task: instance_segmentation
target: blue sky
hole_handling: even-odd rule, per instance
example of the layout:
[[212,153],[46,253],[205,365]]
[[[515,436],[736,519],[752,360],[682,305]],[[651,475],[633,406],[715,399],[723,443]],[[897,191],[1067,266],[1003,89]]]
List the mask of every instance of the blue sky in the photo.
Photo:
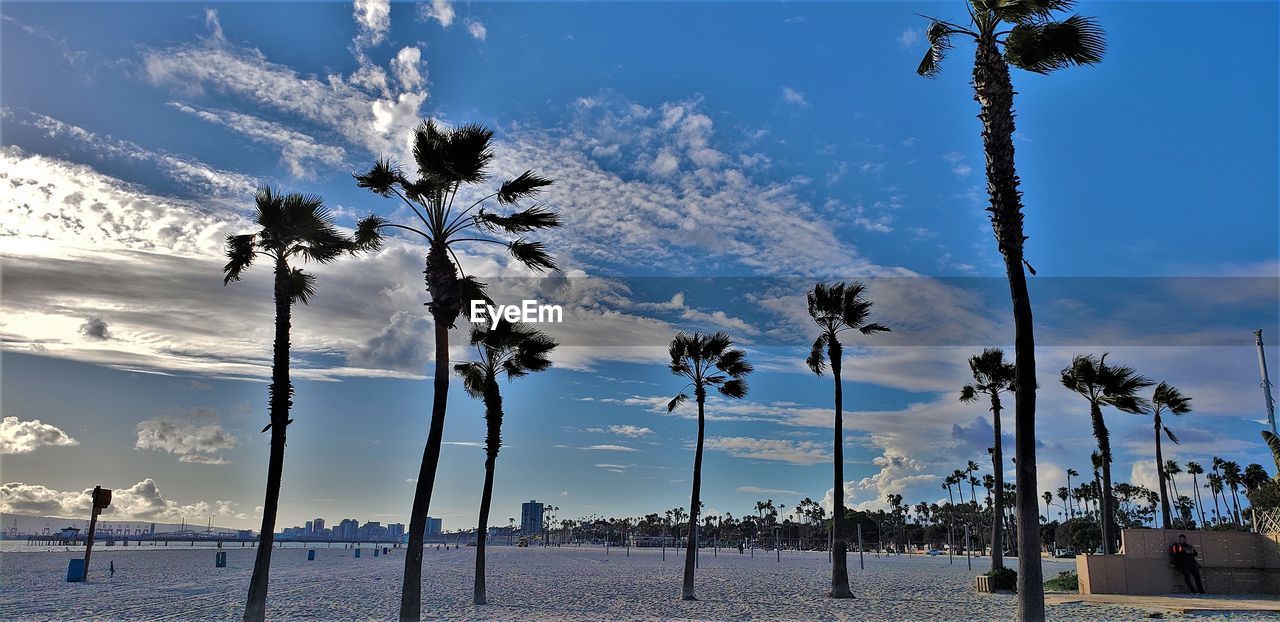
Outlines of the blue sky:
[[[392,3],[356,3],[5,4],[0,24],[5,175],[4,221],[3,511],[75,514],[94,483],[122,489],[121,515],[254,525],[265,463],[264,411],[271,313],[266,271],[223,289],[219,276],[222,237],[243,230],[256,183],[322,194],[345,226],[369,211],[395,216],[395,206],[356,188],[349,175],[382,154],[404,158],[407,133],[423,117],[495,127],[499,176],[533,167],[559,180],[545,199],[565,215],[566,227],[545,240],[569,278],[541,284],[487,248],[466,249],[463,265],[513,293],[533,288],[567,308],[555,370],[505,386],[508,405],[494,516],[516,516],[520,500],[550,500],[566,516],[648,513],[687,503],[693,421],[661,407],[681,386],[662,366],[662,345],[675,330],[728,330],[759,365],[747,401],[711,403],[704,493],[709,509],[740,514],[765,497],[788,504],[830,493],[830,383],[801,368],[809,339],[800,293],[816,278],[866,278],[881,321],[896,329],[848,353],[846,385],[849,503],[875,508],[890,491],[916,501],[943,497],[938,478],[969,460],[986,461],[988,413],[955,401],[970,353],[1011,339],[1001,268],[986,219],[977,109],[968,88],[970,47],[958,46],[939,79],[916,77],[924,13],[959,19],[959,3]],[[1179,423],[1178,460],[1222,457],[1271,466],[1257,435],[1261,406],[1250,330],[1261,327],[1277,340],[1277,15],[1274,3],[1108,3],[1084,5],[1108,30],[1109,53],[1099,66],[1039,76],[1017,71],[1018,149],[1040,342],[1042,475],[1054,489],[1068,466],[1084,471],[1090,445],[1083,404],[1057,386],[1056,373],[1075,352],[1104,352],[1192,395],[1197,411]],[[285,526],[315,517],[405,521],[427,424],[431,338],[422,311],[421,248],[406,238],[379,254],[320,268],[320,297],[295,313],[297,395],[282,505]],[[454,391],[433,512],[455,529],[473,522],[481,475],[483,423],[478,405]],[[1120,479],[1151,483],[1149,426],[1139,417],[1111,413]],[[1229,47],[1202,34],[1232,32]]]

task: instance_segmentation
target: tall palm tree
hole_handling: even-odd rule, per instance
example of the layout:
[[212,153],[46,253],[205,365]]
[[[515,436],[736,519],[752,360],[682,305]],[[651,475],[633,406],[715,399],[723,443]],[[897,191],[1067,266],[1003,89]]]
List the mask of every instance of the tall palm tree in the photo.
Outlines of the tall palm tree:
[[1227,461],[1222,463],[1222,478],[1223,482],[1231,490],[1234,507],[1234,522],[1238,526],[1243,524],[1240,509],[1238,493],[1238,489],[1241,483],[1241,476],[1242,474],[1240,466],[1235,461]]
[[1118,535],[1114,515],[1110,467],[1112,458],[1109,434],[1101,410],[1102,406],[1109,406],[1121,411],[1136,414],[1145,412],[1149,409],[1147,401],[1137,396],[1138,390],[1151,386],[1153,382],[1140,375],[1131,367],[1107,364],[1105,352],[1100,358],[1090,355],[1076,355],[1070,365],[1061,371],[1061,382],[1064,387],[1083,396],[1089,403],[1092,426],[1102,461],[1102,522],[1101,529],[1105,554],[1115,553],[1115,540]]
[[1053,493],[1047,490],[1042,493],[1042,498],[1044,499],[1046,511],[1045,514],[1045,522],[1047,523],[1051,522]]
[[1071,478],[1080,476],[1078,472],[1071,468],[1066,469],[1067,486],[1069,506],[1068,509],[1068,518],[1074,518],[1075,503],[1075,499],[1072,494],[1074,489],[1071,486]]
[[486,604],[485,568],[485,548],[496,461],[501,445],[501,428],[504,414],[503,401],[498,381],[504,375],[508,381],[550,368],[551,362],[548,356],[558,343],[531,326],[502,320],[495,327],[485,324],[473,325],[469,341],[477,351],[477,360],[456,365],[454,369],[462,379],[464,388],[471,397],[483,400],[487,433],[485,443],[485,475],[477,529],[473,600],[476,605]]
[[846,537],[843,532],[844,513],[843,394],[841,373],[843,345],[839,334],[848,331],[856,331],[863,335],[891,331],[888,327],[868,321],[873,303],[864,297],[865,289],[861,282],[831,284],[819,283],[807,294],[807,311],[820,330],[805,363],[819,377],[829,363],[833,375],[835,391],[833,501],[834,514],[831,598],[853,598],[848,581]]
[[732,339],[722,331],[711,335],[696,332],[692,334],[678,333],[669,346],[670,361],[669,368],[672,374],[688,379],[689,383],[668,404],[668,413],[689,399],[684,389],[692,386],[697,407],[698,428],[692,484],[682,595],[682,600],[696,600],[694,592],[694,578],[697,548],[697,521],[701,505],[700,494],[705,423],[704,410],[708,387],[714,387],[725,397],[739,399],[746,396],[748,389],[745,377],[754,369],[746,360],[744,351],[732,347]]
[[[1003,351],[996,348],[987,348],[981,354],[970,357],[969,363],[974,383],[963,386],[959,400],[965,403],[974,403],[980,393],[988,397],[990,404],[994,441],[991,453],[993,465],[994,489],[1001,492],[1004,488],[1003,443],[1001,417],[1002,405],[1000,394],[1013,390],[1015,370],[1013,365],[1005,361]],[[1003,495],[996,494],[992,524],[992,540],[993,544],[991,566],[992,570],[1003,568],[1003,526],[1001,518],[1004,514]]]
[[269,422],[262,432],[271,431],[266,492],[262,515],[260,538],[243,619],[247,622],[262,621],[265,617],[273,539],[282,476],[287,426],[294,422],[289,416],[293,393],[289,368],[291,316],[292,305],[299,302],[306,304],[315,293],[315,277],[290,264],[294,260],[328,263],[347,253],[378,248],[377,240],[364,239],[358,242],[340,233],[322,199],[316,195],[280,194],[265,184],[255,194],[256,222],[261,229],[255,233],[228,236],[226,240],[227,263],[224,267],[224,285],[241,280],[243,272],[260,256],[274,263],[275,340],[273,350],[272,377],[269,387]]
[[1175,476],[1183,472],[1181,466],[1174,460],[1171,459],[1164,462],[1163,473],[1171,489],[1171,498],[1175,500],[1181,497],[1177,488]]
[[[411,225],[394,223],[372,215],[361,221],[357,235],[375,239],[383,229],[394,228],[414,233],[428,242],[425,278],[431,301],[427,306],[433,320],[435,345],[432,413],[412,504],[399,615],[402,622],[416,622],[420,619],[421,575],[423,538],[440,454],[450,375],[448,333],[467,301],[483,298],[480,282],[461,274],[454,249],[467,243],[503,245],[517,261],[537,272],[558,268],[541,243],[521,237],[526,233],[560,226],[559,216],[539,204],[504,216],[483,209],[491,198],[503,206],[517,206],[521,200],[533,197],[554,181],[528,171],[501,184],[496,191],[479,191],[482,197],[464,209],[454,201],[461,191],[482,186],[489,178],[492,131],[479,125],[464,125],[447,130],[428,119],[415,130],[413,154],[418,174],[412,180],[392,161],[379,158],[367,173],[354,175],[358,186],[384,197],[396,196],[416,219]],[[495,239],[498,233],[520,236],[513,240]]]
[[1204,516],[1204,512],[1200,494],[1200,488],[1198,482],[1198,476],[1204,473],[1203,467],[1197,462],[1186,462],[1186,472],[1193,476],[1193,497],[1200,521],[1201,529],[1206,527]]
[[1100,517],[1101,511],[1101,496],[1102,486],[1101,471],[1103,463],[1103,459],[1100,451],[1092,451],[1090,457],[1091,465],[1093,476],[1093,489],[1094,515]]
[[[1221,475],[1215,472],[1207,475],[1207,481],[1206,486],[1210,489],[1214,499],[1215,505],[1214,511],[1215,523],[1221,522],[1222,516],[1219,504],[1219,496],[1223,496],[1223,479]],[[1225,496],[1222,502],[1226,503]],[[1231,508],[1228,505],[1228,510]]]
[[1150,410],[1153,416],[1155,435],[1155,457],[1159,481],[1159,490],[1162,520],[1165,529],[1171,528],[1171,509],[1166,482],[1170,475],[1166,473],[1162,450],[1162,431],[1174,444],[1179,444],[1177,437],[1162,421],[1163,414],[1182,415],[1190,412],[1191,398],[1181,394],[1179,390],[1163,381],[1154,390]]
[[1039,531],[1034,520],[1038,507],[1033,491],[1037,490],[1035,449],[1035,376],[1033,319],[1024,266],[1024,243],[1022,204],[1014,153],[1014,93],[1008,67],[1012,65],[1036,73],[1045,74],[1074,65],[1091,65],[1100,61],[1105,48],[1103,32],[1093,19],[1076,15],[1055,22],[1054,15],[1071,7],[1072,0],[968,0],[965,5],[970,18],[969,27],[934,19],[926,30],[929,48],[916,72],[929,78],[940,74],[942,61],[957,34],[976,41],[972,83],[975,100],[980,104],[991,219],[998,248],[1004,259],[1013,308],[1015,331],[1015,462],[1017,490],[1026,492],[1017,497],[1019,566],[1017,615],[1022,620],[1044,619],[1044,611]]

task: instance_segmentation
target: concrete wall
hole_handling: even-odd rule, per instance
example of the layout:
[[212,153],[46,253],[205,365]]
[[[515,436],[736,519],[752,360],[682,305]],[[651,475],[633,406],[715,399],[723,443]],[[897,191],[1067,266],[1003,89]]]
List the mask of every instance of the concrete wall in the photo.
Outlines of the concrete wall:
[[1140,529],[1122,530],[1122,553],[1118,555],[1081,555],[1076,558],[1081,594],[1131,594],[1140,595],[1186,593],[1185,584],[1170,562],[1168,548],[1183,534],[1198,551],[1205,591],[1212,593],[1253,594],[1280,594],[1280,535],[1236,532],[1216,532]]

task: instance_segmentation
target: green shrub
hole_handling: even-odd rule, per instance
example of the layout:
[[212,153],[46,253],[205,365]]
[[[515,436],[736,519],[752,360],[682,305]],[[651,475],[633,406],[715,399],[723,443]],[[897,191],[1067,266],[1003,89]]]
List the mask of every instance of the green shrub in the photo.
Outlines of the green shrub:
[[1076,571],[1062,571],[1055,576],[1044,583],[1045,588],[1052,591],[1073,592],[1078,592],[1079,588],[1079,579]]
[[985,573],[985,576],[989,577],[992,590],[1016,590],[1017,572],[1008,568],[1002,568]]

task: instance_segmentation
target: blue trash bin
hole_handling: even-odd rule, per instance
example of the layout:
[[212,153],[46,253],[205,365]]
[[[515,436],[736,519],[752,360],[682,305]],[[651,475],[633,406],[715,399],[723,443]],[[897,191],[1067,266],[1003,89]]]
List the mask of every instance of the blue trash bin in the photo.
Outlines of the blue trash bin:
[[215,562],[215,567],[220,568],[225,568],[227,564],[227,554],[224,550],[216,553]]
[[308,551],[307,560],[310,561],[314,561],[315,559],[316,552],[313,548]]
[[380,553],[380,549],[376,547],[372,550],[374,550],[374,557],[378,557]]
[[354,553],[354,557],[356,558],[360,558],[361,556],[361,549],[357,548],[356,548]]
[[84,559],[70,559],[66,579],[67,582],[79,582],[83,581],[84,575]]

